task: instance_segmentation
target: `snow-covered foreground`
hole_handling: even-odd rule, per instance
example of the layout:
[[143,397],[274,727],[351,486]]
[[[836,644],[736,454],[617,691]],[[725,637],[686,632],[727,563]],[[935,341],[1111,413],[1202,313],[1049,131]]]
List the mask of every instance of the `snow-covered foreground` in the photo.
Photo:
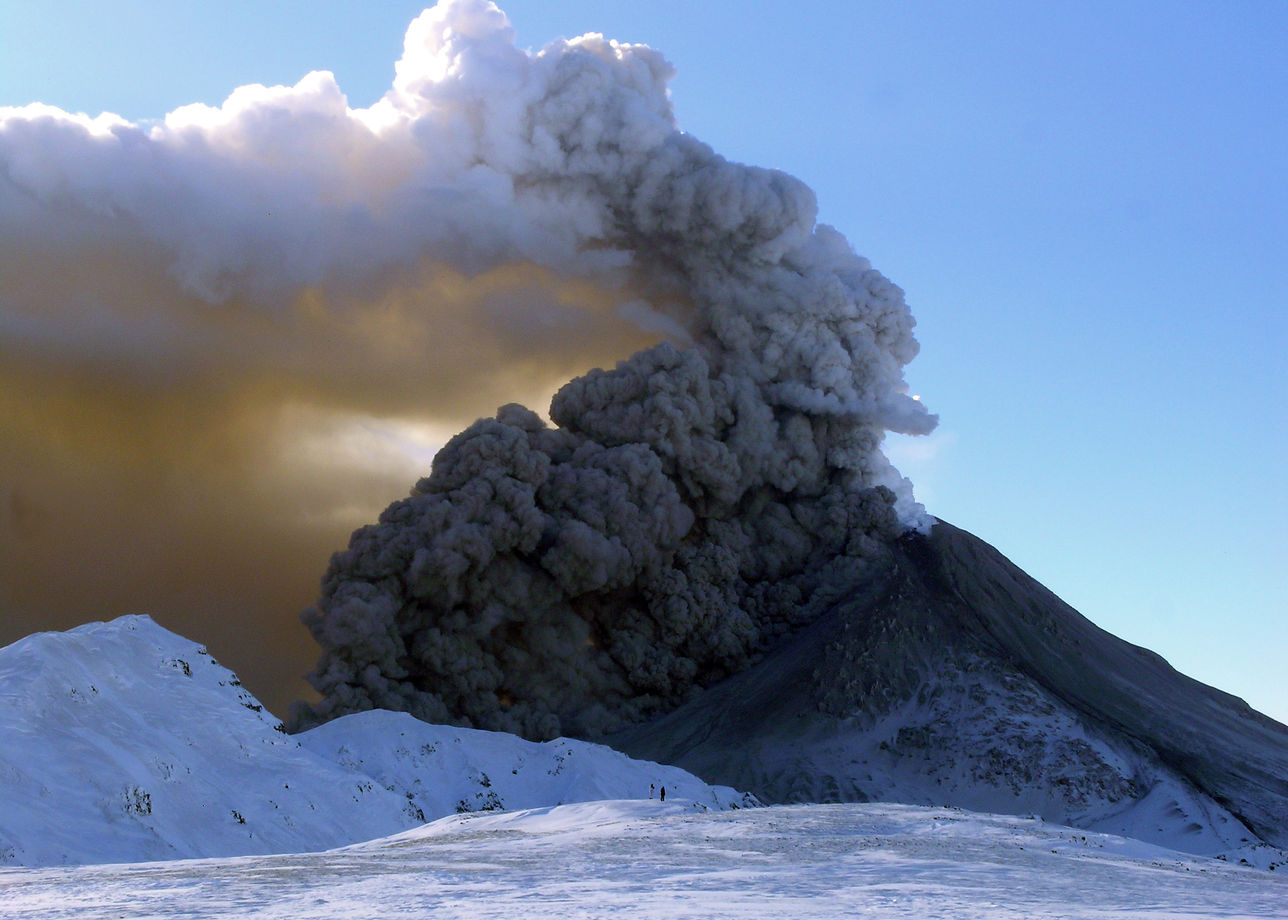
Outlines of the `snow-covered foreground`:
[[1093,834],[1026,819],[896,805],[815,805],[698,813],[684,803],[644,801],[585,803],[517,812],[452,816],[390,838],[325,853],[72,868],[0,870],[0,903],[9,920],[234,917],[238,918],[537,917],[596,917],[621,913],[647,917],[720,917],[1099,918],[1288,918],[1288,874],[1247,869],[1164,850],[1137,841]]

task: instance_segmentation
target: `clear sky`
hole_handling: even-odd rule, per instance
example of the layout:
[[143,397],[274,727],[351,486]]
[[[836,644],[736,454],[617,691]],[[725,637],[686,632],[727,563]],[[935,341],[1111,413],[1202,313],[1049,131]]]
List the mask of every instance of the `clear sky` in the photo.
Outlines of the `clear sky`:
[[[923,348],[907,378],[942,423],[932,437],[891,444],[890,454],[932,513],[982,536],[1102,627],[1162,654],[1176,667],[1288,722],[1287,619],[1288,397],[1283,358],[1288,332],[1288,5],[1276,2],[732,3],[513,0],[503,4],[524,47],[591,31],[660,48],[679,71],[671,86],[681,126],[729,158],[791,172],[816,190],[821,215],[907,293]],[[368,106],[388,88],[415,2],[49,2],[0,4],[0,106],[40,102],[92,114],[105,110],[142,122],[194,101],[217,105],[238,85],[295,83],[310,70],[332,70],[353,107]]]

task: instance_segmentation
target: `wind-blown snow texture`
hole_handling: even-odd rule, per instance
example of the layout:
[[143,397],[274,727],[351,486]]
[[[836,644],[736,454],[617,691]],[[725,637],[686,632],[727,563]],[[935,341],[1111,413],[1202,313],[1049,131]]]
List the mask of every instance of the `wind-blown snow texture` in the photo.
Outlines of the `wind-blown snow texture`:
[[538,744],[512,736],[421,723],[404,714],[375,711],[341,719],[293,738],[203,648],[163,629],[146,617],[126,617],[61,633],[36,634],[0,650],[0,865],[43,865],[114,862],[322,850],[390,834],[456,812],[490,811],[601,799],[648,798],[650,784],[663,785],[680,808],[716,809],[757,803],[730,790],[710,787],[678,768],[635,761],[602,746],[564,739]]
[[324,854],[51,870],[0,870],[0,894],[8,920],[115,920],[122,916],[328,920],[338,917],[593,918],[621,915],[645,918],[912,918],[916,920],[1044,920],[1282,918],[1288,899],[1288,876],[1187,857],[1137,842],[1021,819],[891,805],[795,806],[701,814],[645,801],[589,803],[513,814],[451,817],[392,838]]
[[[610,264],[626,271],[674,339],[564,385],[549,407],[554,429],[523,407],[507,406],[453,439],[435,459],[433,471],[332,560],[318,605],[304,619],[325,652],[311,681],[324,698],[296,709],[299,726],[374,707],[545,739],[563,732],[592,736],[680,702],[698,688],[741,670],[769,641],[815,616],[830,584],[861,571],[879,540],[930,521],[879,450],[885,431],[928,432],[936,421],[907,391],[901,369],[918,352],[903,295],[830,228],[816,225],[813,193],[787,174],[730,163],[675,126],[665,85],[671,70],[654,50],[589,37],[553,44],[534,56],[517,50],[503,16],[487,3],[459,0],[429,10],[412,25],[389,106],[429,145],[466,117],[476,128],[462,161],[500,177],[524,214],[560,228],[539,255],[571,272]],[[473,168],[442,180],[450,185],[477,175]]]

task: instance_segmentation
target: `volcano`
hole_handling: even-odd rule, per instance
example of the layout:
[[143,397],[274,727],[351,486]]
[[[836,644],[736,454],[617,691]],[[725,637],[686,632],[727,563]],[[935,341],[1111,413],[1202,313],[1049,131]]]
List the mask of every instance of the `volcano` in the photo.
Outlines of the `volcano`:
[[710,781],[735,785],[773,802],[889,800],[1038,815],[1049,820],[1164,842],[1197,853],[1258,841],[1288,848],[1288,729],[1228,694],[1184,676],[1156,654],[1111,635],[1092,623],[978,537],[942,521],[925,535],[913,531],[887,546],[889,558],[880,575],[852,585],[833,606],[748,669],[706,690],[670,713],[614,734],[608,742],[630,754],[678,764]]
[[[526,51],[503,12],[487,0],[445,0],[410,23],[390,91],[369,109],[351,109],[331,73],[314,72],[293,87],[248,88],[217,111],[193,106],[155,131],[117,125],[110,133],[68,113],[18,112],[0,138],[4,163],[94,164],[69,174],[14,168],[0,195],[42,215],[18,235],[61,255],[51,266],[81,266],[86,216],[121,215],[123,257],[108,276],[156,278],[122,301],[122,338],[148,345],[173,325],[204,347],[139,361],[140,367],[200,368],[223,389],[229,366],[245,367],[243,389],[316,409],[326,432],[350,430],[355,410],[390,418],[467,420],[495,395],[544,395],[578,368],[593,368],[557,388],[544,415],[511,402],[447,440],[426,474],[333,557],[303,621],[322,652],[308,679],[318,695],[292,707],[292,731],[377,708],[544,741],[564,736],[603,740],[778,801],[886,799],[1030,813],[1213,853],[1252,843],[1288,845],[1288,730],[1094,627],[982,542],[931,517],[882,449],[888,434],[929,435],[939,420],[904,375],[921,348],[905,293],[820,217],[814,190],[785,172],[731,161],[679,126],[668,83],[676,71],[658,50],[590,34]],[[58,368],[78,381],[86,364],[83,303],[99,303],[98,273],[86,288],[51,294]],[[167,399],[148,428],[169,432],[177,412]],[[50,322],[42,299],[22,305],[37,331]],[[255,356],[226,360],[228,341],[255,340]],[[286,136],[308,138],[309,156],[283,155]],[[214,486],[191,489],[229,505],[228,493]],[[201,217],[176,234],[174,213]],[[257,479],[246,495],[276,494]],[[289,380],[274,385],[285,353]]]

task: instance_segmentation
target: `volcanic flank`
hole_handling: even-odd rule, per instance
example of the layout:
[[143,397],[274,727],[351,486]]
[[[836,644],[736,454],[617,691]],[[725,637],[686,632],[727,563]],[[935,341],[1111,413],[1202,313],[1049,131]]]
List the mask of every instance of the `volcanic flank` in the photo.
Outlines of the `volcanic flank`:
[[833,602],[813,622],[776,645],[758,663],[663,716],[612,735],[609,744],[628,752],[682,765],[712,781],[736,783],[771,801],[891,801],[955,805],[983,811],[1036,814],[1056,822],[1143,838],[1188,851],[1211,854],[1257,840],[1288,848],[1288,728],[1250,709],[1243,701],[1177,673],[1161,657],[1102,631],[975,536],[938,521],[927,535],[911,532],[885,545],[869,577],[835,587]]

